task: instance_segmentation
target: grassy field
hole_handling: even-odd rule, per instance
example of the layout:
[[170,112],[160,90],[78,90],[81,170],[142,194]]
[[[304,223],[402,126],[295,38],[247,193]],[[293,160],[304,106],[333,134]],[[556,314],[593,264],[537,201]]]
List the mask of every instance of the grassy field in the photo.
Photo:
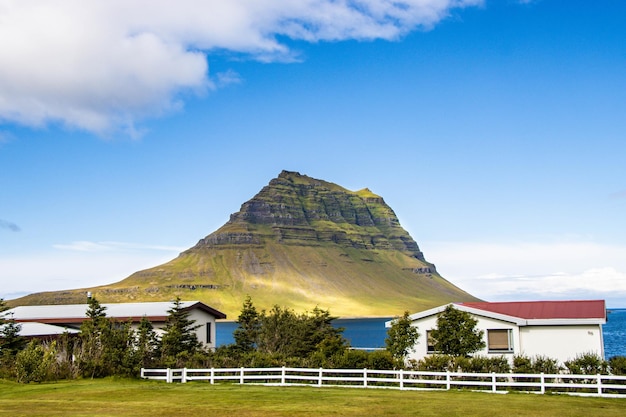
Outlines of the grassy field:
[[511,394],[504,395],[459,391],[447,392],[298,387],[275,387],[228,385],[211,385],[207,383],[171,384],[154,381],[104,379],[94,380],[66,381],[55,383],[23,385],[0,380],[0,415],[15,416],[197,416],[445,416],[483,417],[498,416],[569,416],[600,417],[624,416],[626,411],[626,399],[583,398],[557,395]]

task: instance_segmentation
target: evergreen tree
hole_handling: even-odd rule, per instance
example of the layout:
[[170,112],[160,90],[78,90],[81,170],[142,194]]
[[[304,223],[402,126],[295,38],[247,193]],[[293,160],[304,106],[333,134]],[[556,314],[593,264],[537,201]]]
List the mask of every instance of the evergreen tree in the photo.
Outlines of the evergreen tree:
[[385,342],[387,349],[396,360],[403,361],[409,352],[413,350],[416,343],[419,337],[419,331],[417,327],[411,325],[411,320],[409,316],[409,312],[405,311],[402,317],[399,317],[392,321],[391,327],[389,328]]
[[0,298],[0,356],[4,357],[6,361],[10,358],[14,358],[16,354],[24,348],[26,344],[26,340],[21,336],[19,334],[21,330],[21,324],[17,323],[12,317],[8,317],[5,312],[8,308],[3,299]]
[[92,377],[90,378],[106,376],[108,373],[107,364],[105,360],[105,347],[106,337],[110,330],[111,324],[107,318],[105,313],[106,307],[102,306],[95,297],[89,297],[86,314],[87,320],[83,321],[80,327],[80,346],[77,356],[78,365],[83,376]]
[[302,320],[304,321],[306,330],[305,339],[307,342],[304,346],[304,350],[300,352],[302,357],[310,355],[314,350],[321,351],[328,355],[336,354],[345,351],[349,344],[342,334],[345,328],[332,326],[332,321],[338,317],[331,316],[329,310],[323,310],[316,306],[313,310],[311,315],[303,315]]
[[103,335],[103,356],[104,362],[108,365],[106,372],[109,375],[115,375],[128,377],[137,376],[139,370],[137,365],[138,361],[138,357],[135,344],[136,337],[132,327],[132,322],[130,319],[125,322],[119,322],[109,319],[110,325],[107,330]]
[[135,349],[137,357],[137,364],[139,368],[148,368],[153,366],[158,355],[159,343],[158,338],[151,322],[144,316],[141,320],[136,335]]
[[483,339],[484,332],[475,328],[477,324],[477,320],[472,317],[469,313],[456,309],[451,303],[444,311],[440,313],[437,319],[437,328],[431,331],[431,335],[434,342],[434,347],[436,351],[444,355],[461,356],[468,356],[477,351],[483,349],[486,345]]
[[78,363],[81,374],[87,377],[101,377],[113,375],[130,376],[134,375],[136,358],[134,342],[135,338],[130,321],[121,323],[108,318],[105,313],[106,307],[102,306],[94,296],[88,299],[88,307],[86,313],[87,319],[81,324],[80,333],[80,346],[77,350]]
[[161,341],[161,353],[162,357],[166,362],[170,363],[175,360],[180,354],[185,353],[188,355],[193,355],[201,348],[201,344],[198,339],[195,331],[199,326],[194,324],[196,321],[189,319],[190,312],[183,308],[180,298],[177,298],[173,303],[172,309],[168,310],[168,315]]
[[237,320],[238,326],[233,333],[236,349],[241,352],[250,352],[255,349],[261,325],[260,315],[253,304],[250,296],[247,296],[244,302],[242,310]]

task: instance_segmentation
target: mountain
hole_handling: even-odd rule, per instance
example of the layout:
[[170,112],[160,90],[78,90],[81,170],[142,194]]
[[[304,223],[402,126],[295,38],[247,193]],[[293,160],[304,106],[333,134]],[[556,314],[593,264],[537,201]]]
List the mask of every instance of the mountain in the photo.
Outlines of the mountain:
[[275,304],[304,312],[318,306],[338,316],[387,316],[400,315],[406,310],[412,312],[454,301],[474,301],[478,300],[438,275],[434,265],[426,261],[417,244],[401,226],[394,212],[381,197],[366,189],[354,192],[335,184],[292,172],[284,171],[232,215],[227,223],[169,262],[131,275],[118,283],[93,288],[32,294],[11,304],[54,304],[84,302],[86,292],[91,291],[101,302],[154,301],[170,300],[176,298],[200,300],[236,319],[246,295],[250,295],[258,309],[269,309]]

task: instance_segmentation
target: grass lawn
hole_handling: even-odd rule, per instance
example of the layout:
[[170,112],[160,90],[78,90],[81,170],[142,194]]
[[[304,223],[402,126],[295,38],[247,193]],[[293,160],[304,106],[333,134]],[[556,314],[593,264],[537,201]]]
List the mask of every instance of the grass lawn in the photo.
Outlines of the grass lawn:
[[560,395],[511,394],[504,395],[461,391],[440,392],[426,391],[400,391],[396,390],[296,387],[265,387],[261,386],[199,383],[175,384],[153,381],[102,379],[24,385],[0,380],[0,415],[17,416],[232,416],[459,416],[467,417],[534,416],[623,417],[626,412],[626,399],[583,398]]

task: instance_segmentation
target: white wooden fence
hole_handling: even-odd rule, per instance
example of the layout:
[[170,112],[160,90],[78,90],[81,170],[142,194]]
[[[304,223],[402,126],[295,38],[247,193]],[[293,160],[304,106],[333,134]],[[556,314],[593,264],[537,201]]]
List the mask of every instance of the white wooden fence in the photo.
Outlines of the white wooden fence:
[[472,373],[393,370],[300,368],[277,367],[275,368],[262,368],[160,369],[141,369],[141,378],[171,382],[208,381],[212,384],[223,382],[232,382],[242,384],[286,385],[329,386],[372,388],[386,388],[406,390],[435,390],[466,389],[486,391],[496,393],[506,393],[512,391],[528,392],[544,394],[548,392],[588,396],[617,397],[626,398],[626,376],[555,374]]

